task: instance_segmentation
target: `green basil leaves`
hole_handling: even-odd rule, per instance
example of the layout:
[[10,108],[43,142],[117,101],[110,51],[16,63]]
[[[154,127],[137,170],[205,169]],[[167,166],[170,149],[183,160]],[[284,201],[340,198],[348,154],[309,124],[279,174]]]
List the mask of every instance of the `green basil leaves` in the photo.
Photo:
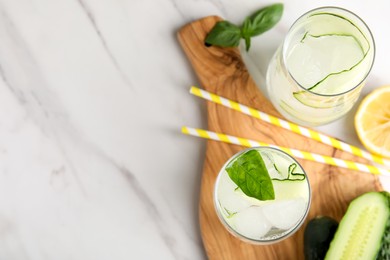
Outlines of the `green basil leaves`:
[[216,24],[209,33],[205,39],[205,43],[208,44],[223,47],[236,47],[239,45],[241,37],[245,40],[246,46],[246,50],[248,51],[250,47],[251,43],[251,37],[259,35],[272,28],[276,24],[278,23],[281,18],[283,11],[283,4],[277,3],[263,8],[259,10],[252,15],[246,18],[243,23],[241,27],[233,24],[227,21],[221,21]]
[[238,156],[238,158],[227,165],[226,170],[229,176],[232,180],[247,196],[255,198],[261,200],[274,200],[275,198],[274,190],[271,178],[270,177],[268,171],[262,158],[258,151],[254,150],[250,150]]

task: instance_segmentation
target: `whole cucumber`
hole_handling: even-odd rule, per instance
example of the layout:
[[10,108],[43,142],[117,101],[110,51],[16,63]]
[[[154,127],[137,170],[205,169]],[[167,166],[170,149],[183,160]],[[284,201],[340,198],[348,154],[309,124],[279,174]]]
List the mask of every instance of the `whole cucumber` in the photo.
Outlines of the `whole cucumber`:
[[323,260],[329,248],[329,246],[333,238],[338,226],[338,222],[332,218],[327,216],[319,216],[311,220],[310,220],[306,227],[304,234],[304,254],[306,260]]

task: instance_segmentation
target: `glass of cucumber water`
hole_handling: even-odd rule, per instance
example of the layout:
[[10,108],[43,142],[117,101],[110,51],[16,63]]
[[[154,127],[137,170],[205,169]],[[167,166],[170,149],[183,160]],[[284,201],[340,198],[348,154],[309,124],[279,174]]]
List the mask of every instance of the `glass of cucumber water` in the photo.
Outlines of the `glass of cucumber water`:
[[256,244],[267,244],[274,243],[286,238],[295,232],[304,221],[308,213],[311,201],[311,191],[307,175],[297,161],[289,155],[279,149],[268,147],[257,147],[244,150],[231,157],[221,169],[217,178],[214,191],[214,203],[217,214],[222,223],[230,233],[244,241]]
[[358,16],[347,10],[336,7],[322,7],[308,12],[301,16],[291,27],[283,43],[278,49],[270,62],[267,72],[267,88],[270,100],[280,113],[288,119],[301,125],[314,126],[325,124],[340,118],[350,110],[358,99],[362,88],[374,62],[375,46],[373,37],[368,27]]

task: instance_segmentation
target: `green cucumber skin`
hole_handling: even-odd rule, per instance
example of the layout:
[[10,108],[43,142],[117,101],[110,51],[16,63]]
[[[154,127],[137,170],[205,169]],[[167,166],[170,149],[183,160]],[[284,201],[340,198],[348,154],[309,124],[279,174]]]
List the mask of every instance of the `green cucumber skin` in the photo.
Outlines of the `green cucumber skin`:
[[[389,238],[390,204],[390,195],[386,192],[368,192],[358,197],[351,202],[344,216],[341,221],[327,253],[325,259],[331,260],[338,259],[347,259],[352,258],[344,255],[354,255],[353,260],[364,259],[362,260],[377,259],[390,259],[390,254],[389,250],[390,244]],[[356,244],[356,240],[362,237],[366,239],[359,244]]]
[[[390,258],[390,216],[388,220],[387,219],[386,227],[384,233],[384,234],[382,237],[381,246],[376,258],[378,260],[389,260]],[[387,199],[389,207],[390,207],[390,194],[386,192],[383,192]]]

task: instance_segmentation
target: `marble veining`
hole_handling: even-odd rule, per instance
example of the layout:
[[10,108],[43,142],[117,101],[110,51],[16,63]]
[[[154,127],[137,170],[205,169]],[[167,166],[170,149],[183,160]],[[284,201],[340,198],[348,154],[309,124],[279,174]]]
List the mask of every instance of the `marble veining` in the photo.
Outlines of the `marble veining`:
[[[204,102],[188,94],[189,87],[198,81],[177,41],[176,32],[184,24],[207,15],[219,15],[239,24],[246,15],[273,1],[229,0],[142,0],[70,0],[62,1],[40,0],[0,0],[0,260],[55,260],[145,259],[206,259],[198,223],[198,201],[205,146],[205,141],[180,134],[181,125],[207,128]],[[285,13],[282,20],[275,29],[254,40],[251,51],[244,54],[244,60],[259,85],[263,88],[267,64],[293,21],[304,12],[315,7],[332,4],[341,6],[359,13],[372,28],[376,41],[378,53],[376,63],[362,95],[377,87],[388,83],[387,70],[390,64],[386,51],[390,41],[385,25],[390,4],[383,0],[368,10],[364,2],[314,1],[285,1]],[[353,130],[353,113],[343,119],[319,129],[353,144],[360,145]]]
[[108,46],[106,41],[103,36],[91,11],[83,0],[79,0],[77,1],[81,4],[80,5],[85,12],[92,25],[102,44],[105,50],[112,61],[112,62],[118,71],[124,82],[132,88],[132,84],[130,80],[123,72],[118,63],[118,62],[114,56],[111,52]]

